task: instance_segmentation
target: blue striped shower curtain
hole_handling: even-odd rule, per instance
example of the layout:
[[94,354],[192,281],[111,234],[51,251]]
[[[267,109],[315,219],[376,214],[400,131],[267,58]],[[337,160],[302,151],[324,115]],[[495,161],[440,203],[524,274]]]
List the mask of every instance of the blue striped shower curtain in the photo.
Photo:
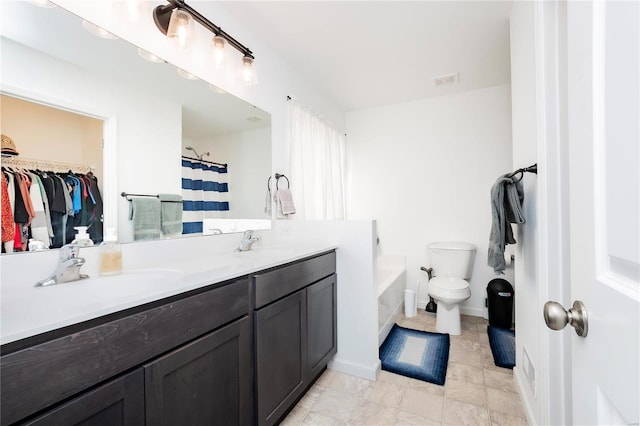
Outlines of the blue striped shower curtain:
[[192,160],[182,159],[182,187],[183,209],[183,234],[195,234],[203,232],[203,220],[210,218],[227,218],[229,213],[227,167],[216,166]]

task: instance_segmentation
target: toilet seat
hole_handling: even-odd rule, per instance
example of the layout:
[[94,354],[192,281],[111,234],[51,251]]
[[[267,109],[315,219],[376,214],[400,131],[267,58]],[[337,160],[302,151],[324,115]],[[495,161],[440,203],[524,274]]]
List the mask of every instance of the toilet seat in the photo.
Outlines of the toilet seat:
[[450,294],[461,293],[466,293],[470,287],[470,283],[460,278],[452,277],[444,277],[435,277],[431,279],[428,283],[429,288],[434,291],[444,291]]

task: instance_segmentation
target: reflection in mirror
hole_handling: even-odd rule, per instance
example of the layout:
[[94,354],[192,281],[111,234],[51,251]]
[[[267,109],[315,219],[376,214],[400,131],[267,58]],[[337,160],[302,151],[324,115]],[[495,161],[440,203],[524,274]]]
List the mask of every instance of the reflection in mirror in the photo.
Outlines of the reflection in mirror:
[[2,199],[3,213],[2,253],[9,253],[36,249],[58,248],[74,239],[78,227],[86,227],[93,242],[100,243],[103,235],[102,220],[103,210],[102,195],[102,149],[103,121],[98,119],[0,94],[3,145],[2,160],[3,185],[7,192]]
[[[202,234],[240,231],[248,227],[270,227],[270,220],[263,224],[266,184],[271,171],[271,131],[269,114],[222,91],[213,91],[205,81],[181,79],[172,64],[143,60],[135,47],[122,40],[105,40],[89,34],[83,27],[79,18],[60,8],[43,9],[21,1],[2,1],[1,6],[0,31],[2,77],[0,90],[4,96],[29,100],[97,118],[103,123],[101,156],[91,159],[60,159],[93,167],[93,174],[98,174],[104,205],[104,227],[116,227],[120,242],[134,241],[133,223],[130,219],[130,201],[120,196],[121,192],[155,195],[164,194],[183,196],[183,177],[182,156],[196,158],[196,153],[185,148],[191,146],[206,161],[228,164],[226,200],[230,208],[222,214],[203,215]],[[75,151],[64,137],[49,141],[48,148],[63,154]],[[37,160],[54,160],[46,151],[28,153],[30,158]],[[21,137],[14,137],[16,145],[27,147]]]

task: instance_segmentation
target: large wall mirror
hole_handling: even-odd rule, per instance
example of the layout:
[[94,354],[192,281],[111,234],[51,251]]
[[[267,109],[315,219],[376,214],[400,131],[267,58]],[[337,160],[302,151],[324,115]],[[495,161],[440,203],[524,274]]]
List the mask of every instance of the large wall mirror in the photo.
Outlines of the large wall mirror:
[[[163,61],[153,62],[143,59],[138,48],[123,40],[99,38],[87,31],[80,18],[58,7],[42,8],[25,1],[3,1],[0,5],[0,38],[2,77],[0,84],[2,99],[2,133],[12,139],[20,155],[11,158],[3,156],[3,167],[37,169],[58,172],[90,173],[96,179],[102,202],[103,228],[116,227],[120,242],[134,242],[134,226],[130,216],[131,198],[164,194],[183,196],[183,180],[188,173],[184,163],[201,159],[206,166],[228,165],[224,177],[229,191],[223,195],[230,209],[205,215],[202,226],[194,235],[236,232],[246,229],[270,227],[270,222],[264,213],[266,185],[271,172],[271,127],[269,114],[200,80],[190,80],[180,76],[176,67]],[[123,198],[122,192],[134,195]]]

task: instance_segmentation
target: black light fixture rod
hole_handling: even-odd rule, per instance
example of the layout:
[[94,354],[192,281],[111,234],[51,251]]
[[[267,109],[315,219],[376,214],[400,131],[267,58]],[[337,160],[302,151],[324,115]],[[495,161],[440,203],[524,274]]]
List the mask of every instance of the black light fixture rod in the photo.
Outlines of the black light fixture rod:
[[227,33],[220,27],[214,24],[201,14],[190,6],[183,0],[168,0],[173,6],[171,10],[176,7],[187,12],[197,21],[206,28],[215,34],[221,36],[231,45],[245,56],[255,59],[251,50],[246,47]]

